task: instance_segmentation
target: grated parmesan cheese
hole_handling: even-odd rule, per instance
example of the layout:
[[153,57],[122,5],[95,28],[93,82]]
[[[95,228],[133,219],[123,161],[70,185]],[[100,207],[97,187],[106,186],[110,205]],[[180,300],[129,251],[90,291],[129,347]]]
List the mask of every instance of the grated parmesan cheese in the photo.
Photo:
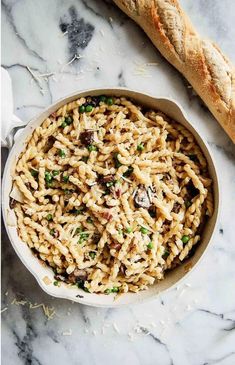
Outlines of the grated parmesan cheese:
[[72,334],[72,330],[70,329],[67,331],[62,332],[62,335],[65,336],[71,336]]
[[113,323],[113,327],[116,332],[120,334],[120,331],[116,323]]

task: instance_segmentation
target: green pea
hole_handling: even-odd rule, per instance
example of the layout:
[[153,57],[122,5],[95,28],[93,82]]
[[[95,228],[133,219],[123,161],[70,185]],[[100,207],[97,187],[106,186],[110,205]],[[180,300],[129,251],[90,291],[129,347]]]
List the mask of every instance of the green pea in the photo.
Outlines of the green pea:
[[114,185],[115,185],[116,181],[114,180],[115,181],[111,181],[106,183],[106,187],[108,188]]
[[183,235],[181,239],[184,244],[186,244],[190,239],[191,238],[187,235],[184,235],[184,237]]
[[68,125],[67,124],[64,120],[61,124],[61,127],[64,128]]
[[53,187],[53,181],[48,181],[50,182],[46,182],[46,187],[49,188]]
[[52,177],[50,173],[49,172],[45,172],[45,179],[47,183],[51,182],[52,181]]
[[111,106],[112,104],[113,106],[113,99],[110,97],[108,97],[106,101],[107,105]]
[[191,158],[189,159],[195,162],[196,161],[198,161],[197,156],[195,154],[191,154],[187,157]]
[[81,233],[80,236],[78,243],[80,244],[84,242],[82,241],[86,241],[89,237],[89,234],[87,233]]
[[58,286],[59,285],[59,281],[54,281],[53,285],[54,283],[54,286]]
[[147,234],[148,232],[148,230],[144,227],[142,227],[141,226],[140,231],[142,234]]
[[88,156],[83,156],[81,160],[86,163],[87,163],[87,162],[89,158]]
[[147,246],[147,247],[150,251],[153,247],[153,243],[151,242],[150,242],[149,243]]
[[89,238],[89,234],[87,233],[81,233],[80,236],[81,239],[86,240]]
[[86,105],[85,110],[87,112],[91,112],[93,108],[93,106],[91,105]]
[[87,148],[89,152],[96,151],[97,151],[97,147],[93,145],[88,145]]
[[55,229],[51,229],[50,232],[51,235],[53,236],[55,233]]
[[105,104],[106,100],[106,97],[104,95],[100,95],[102,96],[99,96],[99,100],[100,102],[104,102]]
[[116,152],[115,154],[114,152],[113,158],[114,160],[115,168],[118,168],[123,165],[122,164],[119,160],[118,157],[118,152]]
[[51,221],[53,217],[52,218],[52,214],[48,214],[46,217],[47,220],[50,221]]
[[165,251],[162,256],[162,257],[164,260],[167,259],[168,255],[169,256],[170,253],[166,248]]
[[109,294],[112,292],[112,289],[107,289],[103,292],[108,295]]
[[61,149],[60,149],[58,153],[61,158],[64,158],[66,155],[65,151]]
[[88,223],[93,224],[93,219],[90,217],[88,217],[87,220]]
[[143,144],[139,144],[138,146],[137,144],[137,150],[139,151],[143,151],[144,149],[144,145]]
[[75,234],[81,233],[83,231],[83,227],[78,227],[77,229],[76,227]]
[[66,116],[64,120],[67,125],[69,125],[73,123],[73,118],[71,116],[67,116],[67,118]]
[[117,293],[119,290],[119,288],[117,287],[113,287],[111,291],[114,293]]
[[63,180],[64,182],[68,182],[69,178],[69,176],[65,175],[67,176],[63,176]]
[[59,170],[53,170],[52,173],[53,176],[55,176],[59,175]]
[[185,201],[185,204],[186,208],[190,207],[192,203],[190,202],[192,201],[187,201],[189,200]]
[[82,113],[86,112],[85,111],[85,106],[83,105],[82,104],[79,108],[79,112]]
[[125,232],[127,233],[131,233],[132,232],[132,228],[131,227],[127,227],[129,228],[126,228]]
[[38,171],[33,169],[31,169],[30,172],[33,177],[37,177],[38,175]]
[[82,214],[85,209],[84,207],[79,207],[81,208],[75,208],[70,211],[72,214],[76,214],[77,215]]
[[96,252],[89,252],[89,257],[90,255],[91,259],[95,259],[96,255]]
[[124,174],[123,172],[123,176],[125,177],[129,177],[133,172],[134,168],[131,166],[129,166],[127,170],[126,170]]

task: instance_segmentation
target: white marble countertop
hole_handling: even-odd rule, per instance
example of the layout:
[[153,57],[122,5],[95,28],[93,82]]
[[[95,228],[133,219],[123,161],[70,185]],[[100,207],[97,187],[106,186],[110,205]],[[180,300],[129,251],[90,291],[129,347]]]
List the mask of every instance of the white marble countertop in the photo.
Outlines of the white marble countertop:
[[[35,365],[99,365],[105,363],[115,365],[199,365],[208,364],[235,365],[235,244],[234,223],[235,193],[235,149],[223,131],[183,79],[158,53],[140,29],[110,2],[89,0],[2,0],[2,64],[9,72],[13,82],[15,112],[22,120],[28,120],[56,99],[80,89],[104,86],[124,86],[162,96],[173,97],[185,108],[191,121],[200,131],[210,145],[220,172],[222,191],[222,208],[219,226],[207,255],[185,283],[156,299],[145,304],[118,309],[96,309],[49,297],[43,292],[15,254],[3,229],[2,270],[2,365],[30,364]],[[235,2],[231,0],[182,0],[183,5],[201,34],[216,41],[227,55],[235,62]],[[28,301],[55,308],[55,313],[50,321],[45,317],[42,306],[30,309]],[[81,58],[72,62],[75,55]]]

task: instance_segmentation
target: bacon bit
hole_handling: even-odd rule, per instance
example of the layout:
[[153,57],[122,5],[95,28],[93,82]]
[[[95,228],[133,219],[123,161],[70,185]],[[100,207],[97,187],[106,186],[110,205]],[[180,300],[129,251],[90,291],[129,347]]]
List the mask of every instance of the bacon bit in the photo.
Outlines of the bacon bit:
[[120,250],[121,248],[121,244],[117,242],[114,242],[110,244],[110,248],[116,250]]
[[53,235],[55,238],[59,238],[60,233],[59,232],[58,230],[55,230]]
[[131,243],[129,247],[129,249],[131,252],[134,248],[135,249],[136,246],[135,243]]
[[52,112],[50,116],[54,118],[56,118],[56,112],[53,112],[53,114]]
[[114,180],[114,176],[112,175],[107,175],[105,176],[100,176],[98,180],[99,183],[101,184],[105,184],[111,182],[115,181]]
[[120,267],[119,271],[124,275],[125,275],[125,273],[126,267],[122,264]]
[[113,218],[113,216],[111,212],[107,211],[102,213],[101,214],[101,215],[104,219],[109,220]]
[[115,189],[112,190],[112,191],[115,198],[119,199],[120,198],[122,194],[122,190],[119,188]]
[[38,166],[38,161],[35,157],[32,161],[31,159],[31,165],[34,167]]

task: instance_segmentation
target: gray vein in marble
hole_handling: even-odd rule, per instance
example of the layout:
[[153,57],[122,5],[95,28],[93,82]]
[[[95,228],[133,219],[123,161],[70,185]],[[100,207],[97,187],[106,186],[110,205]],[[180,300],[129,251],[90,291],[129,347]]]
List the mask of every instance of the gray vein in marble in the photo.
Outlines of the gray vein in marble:
[[34,104],[30,105],[30,104],[28,105],[22,105],[16,108],[16,110],[19,110],[27,108],[44,109],[46,107],[43,105],[38,105]]
[[209,146],[214,147],[219,151],[222,152],[224,152],[229,160],[235,164],[234,160],[235,158],[235,147],[230,140],[226,147],[219,145],[213,142],[208,142]]
[[[231,356],[234,357],[234,361],[230,363],[231,365],[235,363],[235,357],[232,355],[235,355],[235,352],[229,352],[231,353],[227,354],[224,356],[215,360],[210,360],[202,364],[205,365],[209,365],[218,364],[222,362],[222,361],[231,357]],[[229,364],[228,362],[227,364]]]
[[169,365],[173,365],[173,359],[171,358],[169,350],[166,344],[166,343],[163,342],[155,335],[146,328],[142,326],[138,327],[140,328],[141,332],[153,339],[154,341],[160,345],[162,345],[165,349],[170,359],[169,358],[170,362]]
[[25,365],[35,364],[36,365],[41,365],[41,362],[33,355],[33,351],[32,342],[36,337],[37,339],[37,333],[35,330],[28,308],[24,306],[21,307],[22,312],[22,316],[25,322],[26,326],[26,332],[25,336],[21,339],[19,335],[17,334],[15,329],[12,329],[12,332],[16,340],[16,346],[18,347],[19,351],[18,356],[19,354],[19,358],[23,360]]
[[196,311],[207,313],[213,316],[215,316],[221,318],[222,320],[232,322],[235,326],[235,322],[234,320],[229,318],[225,318],[225,315],[222,313],[216,313],[209,310],[198,308]]
[[43,62],[47,61],[37,53],[38,52],[34,50],[29,47],[25,39],[20,35],[18,30],[14,22],[14,20],[11,13],[11,9],[12,9],[7,3],[7,2],[2,1],[2,10],[4,10],[6,14],[10,24],[21,43],[27,50],[30,53],[38,59],[42,61]]
[[[90,5],[88,5],[86,0],[81,0],[81,2],[87,10],[91,11],[93,14],[103,19],[105,19],[101,13],[97,11]],[[109,21],[108,24],[110,24]]]
[[123,73],[123,71],[122,69],[118,75],[118,86],[122,87],[126,87],[126,84]]

